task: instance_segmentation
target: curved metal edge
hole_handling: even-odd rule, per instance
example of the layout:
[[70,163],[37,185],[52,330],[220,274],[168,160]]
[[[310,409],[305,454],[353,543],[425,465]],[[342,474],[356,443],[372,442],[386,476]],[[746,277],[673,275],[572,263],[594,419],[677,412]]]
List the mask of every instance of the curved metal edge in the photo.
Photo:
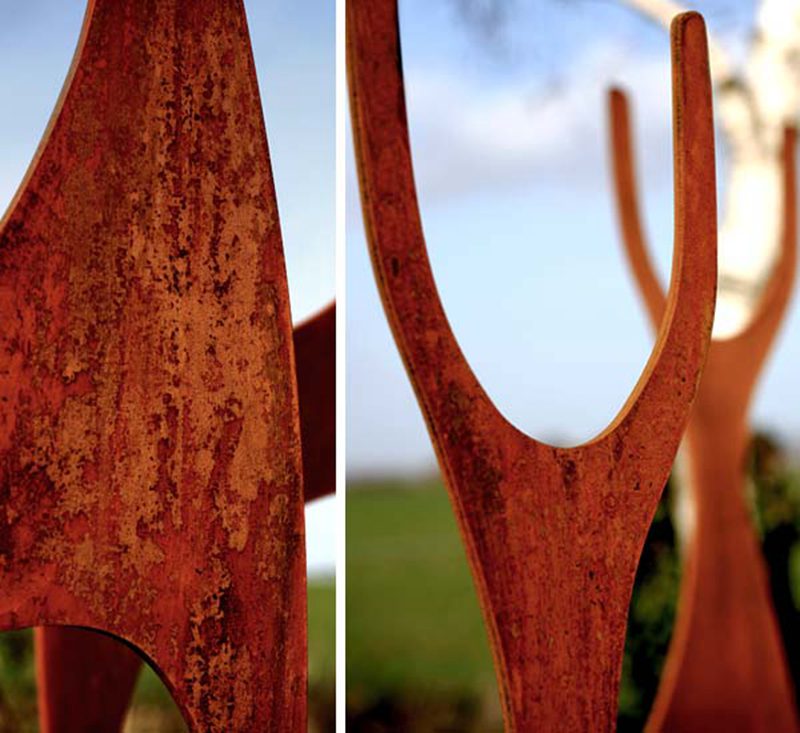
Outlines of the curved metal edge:
[[482,571],[475,566],[477,554],[474,539],[465,529],[469,521],[451,459],[445,448],[448,433],[439,418],[450,409],[465,413],[474,409],[485,413],[462,421],[461,434],[464,440],[474,440],[478,425],[492,425],[494,441],[501,430],[516,431],[493,406],[462,354],[440,302],[426,250],[414,180],[406,114],[397,0],[349,0],[346,5],[346,45],[351,119],[364,223],[377,286],[387,319],[421,409],[458,521],[459,530],[473,568],[473,578],[486,626],[498,682],[504,720],[514,720],[505,656],[492,609],[487,605],[489,596]]
[[[788,126],[784,131],[782,151],[781,155],[782,161],[783,208],[780,253],[751,321],[740,334],[719,343],[727,343],[759,341],[771,345],[786,311],[795,282],[797,263],[797,235],[796,166],[795,162],[796,148],[796,129]],[[760,368],[769,349],[762,349],[758,355],[759,359],[756,369]]]
[[[456,383],[460,394],[473,402],[492,406],[494,430],[501,425],[519,433],[494,407],[461,352],[441,304],[427,255],[415,187],[406,113],[396,3],[392,0],[375,1],[368,6],[354,0],[348,10],[348,66],[352,119],[363,212],[374,270],[386,314],[436,445],[443,387]],[[694,355],[686,370],[692,389],[678,393],[682,417],[674,431],[684,426],[708,346],[716,285],[716,216],[712,109],[705,26],[700,14],[687,13],[677,17],[673,31],[674,122],[676,131],[676,228],[672,281],[664,325],[645,369],[625,405],[608,427],[586,446],[601,442],[642,410],[641,402],[648,400],[649,385],[674,373],[674,364],[658,366],[661,361],[673,361],[690,350]],[[438,366],[448,364],[446,375]],[[528,435],[530,442],[543,444]]]
[[671,28],[673,95],[674,176],[675,224],[671,282],[665,312],[651,356],[633,392],[615,419],[591,444],[598,447],[621,431],[640,442],[643,450],[655,459],[657,451],[668,470],[689,416],[709,347],[714,313],[717,274],[716,247],[717,232],[716,211],[714,129],[706,31],[702,16],[692,11],[675,17]]
[[[45,733],[58,733],[66,715],[76,725],[84,725],[88,719],[109,731],[120,729],[131,698],[142,659],[142,652],[118,637],[106,632],[76,627],[47,626],[34,628],[38,710],[41,730]],[[300,403],[305,503],[335,492],[335,302],[294,327],[294,336],[298,388]],[[102,671],[102,687],[90,686],[87,677],[90,670]],[[76,696],[82,700],[80,707],[75,705]],[[92,704],[96,698],[101,702],[99,706]],[[105,677],[112,670],[112,678]]]
[[[612,88],[608,95],[610,142],[615,200],[627,261],[647,309],[651,324],[655,329],[662,322],[666,299],[650,258],[642,225],[635,176],[629,106],[626,93],[618,88]],[[749,322],[740,333],[728,338],[712,340],[711,348],[721,345],[732,348],[741,343],[740,360],[749,359],[754,362],[752,368],[754,375],[759,371],[768,350],[751,348],[754,342],[771,345],[789,302],[795,279],[797,254],[795,172],[796,131],[792,128],[785,128],[782,152],[783,189],[783,221],[780,253],[754,313]]]
[[[351,114],[363,215],[372,263],[382,302],[397,345],[432,432],[437,432],[436,420],[431,416],[441,410],[441,384],[448,382],[470,401],[489,401],[457,343],[441,302],[427,253],[415,186],[407,119],[396,0],[354,1],[348,4],[347,51]],[[446,374],[442,373],[441,364],[446,364]]]
[[5,229],[29,183],[36,173],[45,151],[48,146],[52,132],[58,120],[72,85],[73,80],[80,64],[97,4],[99,0],[88,0],[75,51],[59,95],[49,118],[48,123],[25,173],[17,189],[0,221],[0,234]]
[[638,201],[635,168],[635,156],[632,144],[629,105],[625,91],[613,87],[608,93],[609,139],[612,167],[613,189],[618,220],[628,263],[646,307],[652,325],[657,328],[663,319],[667,298],[657,276],[647,249]]

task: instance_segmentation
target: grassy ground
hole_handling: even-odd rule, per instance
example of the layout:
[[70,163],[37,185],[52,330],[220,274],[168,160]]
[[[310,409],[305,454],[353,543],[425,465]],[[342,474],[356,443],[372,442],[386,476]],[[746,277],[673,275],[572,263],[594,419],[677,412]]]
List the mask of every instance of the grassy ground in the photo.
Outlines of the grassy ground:
[[489,647],[462,546],[448,499],[438,480],[411,485],[387,482],[347,492],[347,696],[352,730],[410,730],[409,715],[414,717],[418,726],[412,730],[464,730],[469,718],[496,727],[499,722],[499,707]]
[[333,733],[335,729],[335,587],[332,579],[328,581],[313,581],[309,586],[309,729],[310,733]]
[[[502,730],[501,714],[488,644],[464,552],[446,492],[437,478],[426,481],[386,481],[352,485],[347,492],[347,681],[348,733],[472,733]],[[641,560],[629,616],[618,725],[620,733],[641,731],[656,692],[675,617],[681,569],[666,494],[653,525]],[[800,533],[800,475],[774,459],[772,446],[754,452],[752,476],[757,487],[756,518],[773,581],[773,597],[784,632],[784,640],[796,682],[800,682]]]
[[[309,691],[310,733],[332,733],[335,690],[334,629],[334,585],[332,580],[319,579],[309,585]],[[36,710],[36,688],[33,656],[32,633],[27,630],[0,634],[0,733],[36,733],[38,729]],[[181,716],[164,685],[153,671],[145,664],[140,675],[123,733],[183,733],[186,729]]]

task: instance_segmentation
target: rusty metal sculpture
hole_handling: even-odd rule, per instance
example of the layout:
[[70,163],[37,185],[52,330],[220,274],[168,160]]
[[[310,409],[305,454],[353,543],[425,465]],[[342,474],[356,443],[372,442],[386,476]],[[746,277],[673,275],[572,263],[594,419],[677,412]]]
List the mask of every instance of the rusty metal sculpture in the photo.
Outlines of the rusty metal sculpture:
[[[142,661],[136,652],[112,637],[78,628],[54,627],[38,627],[35,632],[38,708],[41,733],[81,733],[94,730],[112,732],[122,728]],[[335,489],[335,304],[294,328],[294,347],[300,412],[305,502],[333,493]]]
[[296,327],[294,333],[294,343],[299,402],[302,449],[304,494],[306,502],[334,493],[336,476],[336,352],[335,305],[331,304],[319,314]]
[[716,286],[716,232],[713,127],[705,29],[701,16],[692,13],[679,16],[672,29],[676,192],[674,265],[668,312],[655,349],[629,401],[611,425],[593,441],[570,450],[545,445],[518,431],[496,410],[469,367],[445,318],[427,256],[415,191],[406,116],[396,0],[349,0],[347,7],[351,103],[363,208],[375,273],[385,310],[426,419],[462,532],[492,644],[507,728],[511,731],[612,731],[615,724],[627,611],[638,559],[689,413],[710,338]]
[[300,431],[288,297],[277,211],[256,79],[242,0],[90,0],[74,65],[41,148],[0,230],[0,580],[0,629],[55,625],[86,627],[107,632],[139,649],[164,679],[192,731],[299,731],[305,729],[305,583]]
[[[786,662],[769,593],[767,575],[745,497],[745,462],[749,439],[748,412],[755,385],[783,318],[793,285],[796,266],[796,234],[795,132],[786,132],[784,148],[784,218],[781,256],[753,320],[741,334],[726,340],[713,340],[687,431],[688,460],[696,519],[685,550],[684,569],[678,616],[659,692],[648,725],[649,731],[798,731],[798,721]],[[661,325],[667,304],[649,258],[639,216],[627,102],[623,93],[615,89],[610,96],[611,141],[617,208],[627,255],[654,329]]]

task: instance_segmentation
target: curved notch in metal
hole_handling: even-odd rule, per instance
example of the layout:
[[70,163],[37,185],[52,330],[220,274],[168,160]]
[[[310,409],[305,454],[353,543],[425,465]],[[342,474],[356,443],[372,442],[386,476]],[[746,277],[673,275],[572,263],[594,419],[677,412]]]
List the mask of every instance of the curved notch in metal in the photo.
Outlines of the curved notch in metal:
[[[348,36],[351,102],[362,202],[374,269],[387,315],[419,397],[429,410],[434,409],[443,379],[458,384],[459,392],[474,400],[489,401],[459,347],[441,304],[428,258],[415,189],[406,114],[397,20],[394,0],[380,0],[370,13],[353,10],[354,30]],[[706,155],[702,160],[694,153],[714,137],[706,118],[676,119],[676,229],[670,314],[653,353],[652,364],[666,356],[662,345],[702,341],[704,328],[714,301],[707,298],[707,284],[717,278],[711,243],[715,240],[714,160]],[[707,91],[695,82],[687,83],[687,78],[698,74],[698,59],[677,58],[674,73],[675,106],[703,106]],[[653,370],[646,367],[633,396],[641,394]],[[368,50],[356,48],[362,44],[362,25],[372,32]],[[621,423],[633,404],[631,400],[609,429]],[[674,33],[683,35],[690,20],[685,17]],[[689,52],[701,57],[704,50],[686,45]],[[369,53],[370,63],[360,63],[359,55]],[[696,201],[701,199],[706,210],[696,211]]]
[[[41,733],[94,730],[121,731],[141,664],[141,658],[129,647],[110,636],[73,627],[48,626],[35,629],[38,710]],[[306,503],[335,492],[335,302],[294,328],[295,361],[297,374],[303,459],[304,494]]]

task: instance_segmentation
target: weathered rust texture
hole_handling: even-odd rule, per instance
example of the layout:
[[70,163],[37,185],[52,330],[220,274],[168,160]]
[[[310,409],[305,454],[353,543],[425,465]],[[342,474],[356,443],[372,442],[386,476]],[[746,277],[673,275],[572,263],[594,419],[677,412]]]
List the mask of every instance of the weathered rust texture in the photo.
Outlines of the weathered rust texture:
[[[783,154],[784,182],[784,216],[781,255],[751,323],[737,337],[712,342],[687,431],[688,461],[696,515],[695,526],[686,544],[678,615],[660,687],[647,727],[648,731],[798,731],[798,720],[785,656],[769,592],[768,578],[745,496],[745,463],[749,440],[748,413],[753,391],[786,310],[795,279],[797,238],[794,130],[786,130]],[[624,93],[614,89],[610,95],[611,142],[617,206],[627,256],[654,328],[659,328],[667,303],[649,258],[639,215],[627,103]]]
[[[41,733],[83,733],[87,731],[118,731],[122,728],[141,664],[138,654],[112,637],[72,627],[42,627],[35,630],[39,720]],[[333,493],[335,489],[335,305],[331,304],[320,313],[295,327],[293,335],[299,398],[303,464],[303,482],[306,502]]]
[[416,197],[406,117],[396,0],[350,0],[347,5],[351,107],[364,214],[375,273],[386,313],[428,425],[465,542],[494,653],[507,730],[514,731],[613,731],[628,609],[638,558],[688,417],[710,337],[716,286],[716,220],[712,107],[704,23],[694,12],[680,16],[672,26],[675,145],[676,231],[669,309],[653,353],[629,400],[612,424],[593,441],[569,450],[545,445],[516,430],[495,408],[467,364],[446,319],[427,256]]
[[300,432],[288,296],[276,203],[254,66],[242,0],[93,0],[89,4],[76,58],[45,139],[0,232],[0,629],[55,625],[81,626],[108,632],[138,648],[163,677],[192,731],[305,731],[305,572]]

